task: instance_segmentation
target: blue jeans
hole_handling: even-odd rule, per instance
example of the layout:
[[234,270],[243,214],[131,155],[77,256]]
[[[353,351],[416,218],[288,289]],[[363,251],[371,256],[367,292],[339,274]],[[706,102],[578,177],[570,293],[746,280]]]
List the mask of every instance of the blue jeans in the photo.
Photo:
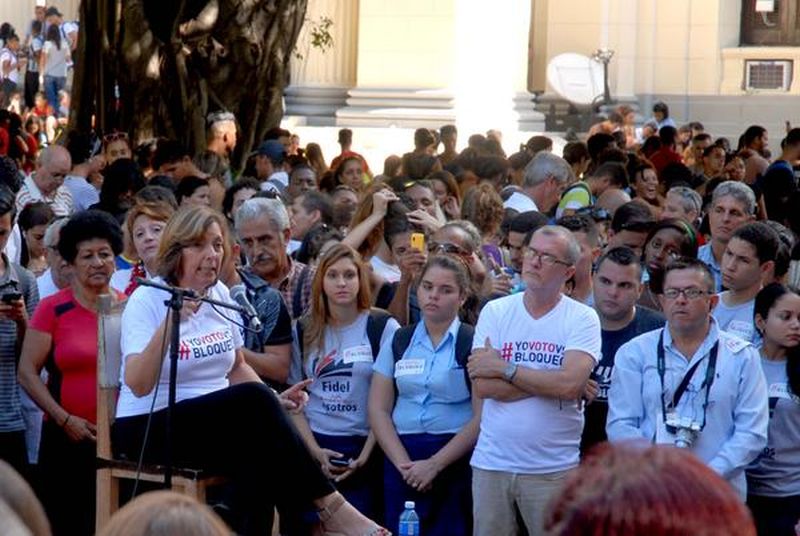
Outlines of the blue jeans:
[[59,103],[58,96],[59,91],[66,87],[66,77],[57,77],[48,75],[44,75],[44,89],[47,101],[52,107],[57,116],[58,114]]

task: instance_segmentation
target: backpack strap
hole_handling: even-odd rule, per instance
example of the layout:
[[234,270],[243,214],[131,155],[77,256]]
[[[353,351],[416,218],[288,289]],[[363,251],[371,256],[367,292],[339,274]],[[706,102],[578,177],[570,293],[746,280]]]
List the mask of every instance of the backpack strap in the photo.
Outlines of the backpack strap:
[[310,270],[310,266],[306,265],[302,270],[295,286],[292,298],[292,318],[299,318],[303,312],[302,309],[302,296],[306,281],[308,278]]
[[296,320],[295,324],[296,332],[301,364],[305,358],[304,353],[304,317]]
[[462,322],[459,327],[455,344],[455,357],[457,364],[463,369],[466,386],[471,394],[472,386],[467,367],[467,362],[470,354],[471,354],[474,335],[474,327],[468,324]]
[[392,342],[392,351],[395,364],[396,363],[401,360],[404,353],[410,344],[414,332],[417,324],[413,324],[408,326],[402,327],[395,332]]
[[[417,323],[402,327],[395,332],[392,342],[392,346],[393,360],[395,364],[402,359],[404,353],[410,344],[412,338],[417,325]],[[392,378],[394,386],[395,398],[397,397],[398,390],[395,376]]]
[[367,321],[366,329],[374,361],[376,359],[380,351],[380,347],[381,339],[387,323],[391,316],[391,314],[384,310],[376,308],[371,308]]

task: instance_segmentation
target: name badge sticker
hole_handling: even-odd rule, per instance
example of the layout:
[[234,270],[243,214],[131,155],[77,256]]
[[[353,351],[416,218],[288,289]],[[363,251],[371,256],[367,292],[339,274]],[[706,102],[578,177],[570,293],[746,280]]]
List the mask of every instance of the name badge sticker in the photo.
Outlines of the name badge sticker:
[[796,403],[800,403],[800,397],[792,393],[787,383],[773,383],[769,385],[768,394],[769,398],[778,398],[792,401]]
[[373,363],[373,359],[371,346],[367,345],[361,345],[345,349],[343,353],[343,362],[347,364],[361,362]]
[[395,377],[398,378],[403,376],[418,375],[423,373],[425,364],[425,359],[402,359],[395,364]]

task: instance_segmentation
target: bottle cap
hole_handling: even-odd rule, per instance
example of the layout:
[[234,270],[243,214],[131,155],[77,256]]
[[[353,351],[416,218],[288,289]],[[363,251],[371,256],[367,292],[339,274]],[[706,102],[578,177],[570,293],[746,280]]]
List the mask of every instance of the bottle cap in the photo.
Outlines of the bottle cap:
[[414,509],[415,507],[415,502],[413,501],[405,501],[404,505],[405,509]]

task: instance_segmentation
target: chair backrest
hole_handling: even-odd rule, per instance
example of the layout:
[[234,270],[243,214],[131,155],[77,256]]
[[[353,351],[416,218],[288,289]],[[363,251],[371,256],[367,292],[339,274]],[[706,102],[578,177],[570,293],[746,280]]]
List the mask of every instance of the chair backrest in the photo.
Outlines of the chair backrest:
[[114,421],[118,393],[120,382],[120,371],[122,358],[120,345],[121,331],[121,319],[126,301],[114,300],[111,295],[103,295],[99,297],[98,308],[98,327],[97,338],[98,342],[97,363],[97,456],[108,459],[112,457],[110,435],[110,428]]

